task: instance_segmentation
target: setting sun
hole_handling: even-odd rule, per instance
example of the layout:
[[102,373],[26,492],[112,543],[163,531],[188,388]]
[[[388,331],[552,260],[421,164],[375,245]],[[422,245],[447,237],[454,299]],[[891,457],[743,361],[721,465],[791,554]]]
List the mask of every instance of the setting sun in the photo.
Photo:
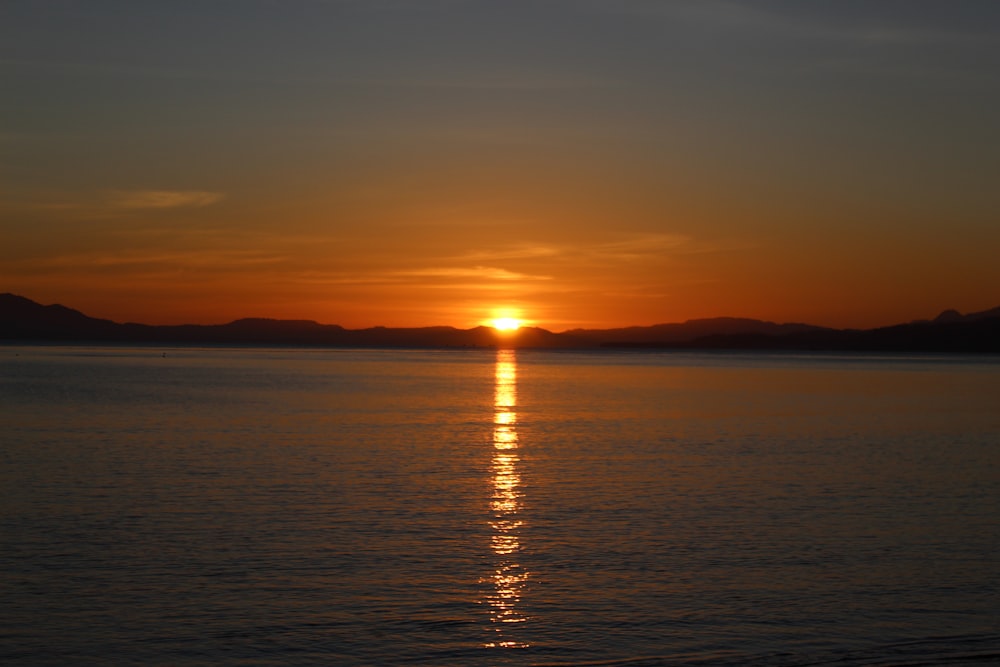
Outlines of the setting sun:
[[502,317],[491,320],[492,327],[501,331],[514,331],[521,327],[521,320],[509,317]]

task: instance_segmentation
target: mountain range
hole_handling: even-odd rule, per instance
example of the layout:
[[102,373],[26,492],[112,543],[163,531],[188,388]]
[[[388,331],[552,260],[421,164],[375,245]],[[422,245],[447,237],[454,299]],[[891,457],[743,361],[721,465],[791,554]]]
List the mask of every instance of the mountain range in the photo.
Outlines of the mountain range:
[[61,305],[43,305],[22,296],[0,293],[0,340],[11,342],[64,342],[261,345],[303,345],[345,347],[432,347],[629,348],[917,352],[1000,353],[1000,307],[966,315],[949,309],[934,318],[873,329],[836,329],[797,323],[777,323],[752,319],[726,317],[689,320],[685,322],[610,329],[575,329],[558,333],[535,327],[523,327],[515,332],[499,332],[485,325],[465,330],[446,326],[411,328],[376,327],[350,330],[336,324],[321,324],[311,320],[241,319],[221,325],[151,325],[98,319]]

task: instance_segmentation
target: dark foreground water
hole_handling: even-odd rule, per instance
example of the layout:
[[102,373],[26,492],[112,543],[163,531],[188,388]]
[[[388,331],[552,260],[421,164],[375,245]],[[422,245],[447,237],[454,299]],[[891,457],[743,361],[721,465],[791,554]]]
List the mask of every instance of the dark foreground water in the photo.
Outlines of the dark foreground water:
[[0,663],[24,665],[882,665],[985,664],[1000,658],[1000,360],[968,359],[454,351],[204,350],[133,348],[3,347],[0,361]]

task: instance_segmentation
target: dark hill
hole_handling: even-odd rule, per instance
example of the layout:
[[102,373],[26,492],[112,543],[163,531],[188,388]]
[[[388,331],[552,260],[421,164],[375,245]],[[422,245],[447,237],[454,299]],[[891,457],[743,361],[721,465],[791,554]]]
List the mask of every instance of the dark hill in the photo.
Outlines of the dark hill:
[[482,326],[465,330],[448,327],[396,328],[378,327],[355,330],[309,320],[241,319],[226,324],[156,326],[97,319],[61,305],[43,305],[14,294],[0,294],[0,340],[70,342],[228,344],[275,344],[356,347],[505,347],[559,348],[606,347],[685,349],[805,350],[904,352],[1000,352],[1000,308],[962,315],[956,311],[945,311],[933,319],[868,330],[839,330],[797,323],[785,324],[742,318],[718,318],[691,320],[681,323],[604,330],[578,329],[557,334],[537,327],[525,327],[515,332],[501,332]]
[[636,326],[616,329],[600,330],[577,329],[566,332],[582,340],[597,344],[634,343],[668,345],[691,342],[703,337],[721,335],[751,335],[774,336],[813,331],[829,331],[823,327],[794,323],[778,324],[773,322],[744,318],[721,317],[713,318],[689,320],[682,323],[668,323],[649,326]]
[[0,294],[0,339],[44,339],[65,340],[66,333],[75,332],[88,337],[99,337],[113,334],[117,327],[121,326],[109,320],[91,318],[78,311],[57,304],[49,305],[42,305],[24,297],[8,293]]
[[372,327],[367,329],[349,330],[337,325],[320,324],[310,320],[282,320],[263,318],[247,318],[220,325],[179,325],[159,326],[131,323],[121,324],[106,320],[91,318],[79,312],[60,305],[44,306],[23,297],[11,294],[1,294],[0,299],[0,340],[67,342],[226,344],[266,345],[271,344],[338,346],[343,347],[486,347],[505,346],[528,347],[571,347],[581,345],[573,338],[538,328],[526,327],[514,333],[500,333],[489,327],[477,327],[466,330],[443,326],[415,328]]
[[930,353],[1000,353],[1000,317],[987,317],[979,319],[954,319],[950,317],[938,320],[910,323],[868,330],[826,330],[797,333],[780,336],[768,336],[756,334],[715,335],[697,339],[685,346],[700,349],[735,349],[821,351],[838,351]]

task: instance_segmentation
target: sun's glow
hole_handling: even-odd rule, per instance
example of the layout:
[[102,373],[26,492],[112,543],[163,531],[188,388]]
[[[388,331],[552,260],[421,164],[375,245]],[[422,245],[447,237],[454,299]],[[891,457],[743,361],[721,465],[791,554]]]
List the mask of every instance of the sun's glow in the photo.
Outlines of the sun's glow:
[[501,317],[491,320],[492,327],[501,331],[514,331],[521,327],[521,320],[510,317]]

